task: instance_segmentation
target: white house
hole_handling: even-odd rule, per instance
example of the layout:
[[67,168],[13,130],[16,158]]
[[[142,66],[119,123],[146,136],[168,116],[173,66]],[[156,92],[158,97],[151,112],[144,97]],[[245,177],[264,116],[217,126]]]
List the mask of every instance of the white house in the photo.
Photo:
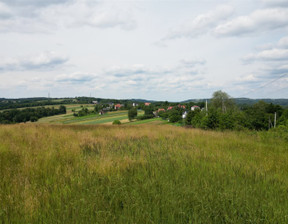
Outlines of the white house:
[[185,119],[186,118],[188,113],[187,112],[186,110],[182,115],[182,118]]
[[200,109],[200,107],[196,105],[195,105],[191,107],[191,111],[193,111],[197,109]]

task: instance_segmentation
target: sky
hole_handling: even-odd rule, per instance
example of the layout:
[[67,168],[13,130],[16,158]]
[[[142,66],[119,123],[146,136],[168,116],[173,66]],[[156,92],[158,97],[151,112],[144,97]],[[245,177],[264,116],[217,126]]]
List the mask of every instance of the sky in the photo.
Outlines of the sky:
[[86,96],[121,99],[143,99],[176,101],[211,98],[214,91],[221,90],[233,97],[264,98],[288,98],[288,0],[127,0],[0,0],[0,98],[48,97],[48,92],[51,97],[65,97]]

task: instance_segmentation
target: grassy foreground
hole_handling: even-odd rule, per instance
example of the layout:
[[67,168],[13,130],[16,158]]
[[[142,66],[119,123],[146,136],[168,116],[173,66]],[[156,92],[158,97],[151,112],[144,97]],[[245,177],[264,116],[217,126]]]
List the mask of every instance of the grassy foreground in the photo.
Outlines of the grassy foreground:
[[180,128],[166,125],[114,126],[82,126],[32,124],[0,125],[0,223],[288,223],[288,143],[283,140],[271,137],[267,134],[240,133],[232,132],[223,133]]

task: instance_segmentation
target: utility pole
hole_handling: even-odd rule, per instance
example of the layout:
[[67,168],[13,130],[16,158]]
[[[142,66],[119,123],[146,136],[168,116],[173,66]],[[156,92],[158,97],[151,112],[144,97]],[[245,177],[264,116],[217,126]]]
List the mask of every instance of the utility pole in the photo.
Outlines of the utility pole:
[[206,98],[206,103],[205,107],[206,111],[206,117],[208,114],[208,105],[207,100]]
[[275,111],[274,120],[274,128],[276,128],[276,118],[277,120],[276,116],[277,116]]

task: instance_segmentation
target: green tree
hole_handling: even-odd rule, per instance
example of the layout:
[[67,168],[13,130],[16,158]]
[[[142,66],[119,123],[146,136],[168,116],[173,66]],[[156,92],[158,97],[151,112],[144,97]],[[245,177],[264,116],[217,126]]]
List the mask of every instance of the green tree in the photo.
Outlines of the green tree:
[[169,117],[169,122],[170,122],[174,123],[182,120],[181,111],[180,114],[178,110],[174,110],[173,108],[169,114],[168,119]]
[[137,109],[136,108],[132,108],[128,110],[128,115],[129,121],[130,121],[136,117],[137,115]]
[[222,113],[224,113],[235,108],[235,104],[231,97],[226,93],[220,90],[215,92],[214,92],[211,100],[211,104],[213,107],[217,109],[221,109]]

